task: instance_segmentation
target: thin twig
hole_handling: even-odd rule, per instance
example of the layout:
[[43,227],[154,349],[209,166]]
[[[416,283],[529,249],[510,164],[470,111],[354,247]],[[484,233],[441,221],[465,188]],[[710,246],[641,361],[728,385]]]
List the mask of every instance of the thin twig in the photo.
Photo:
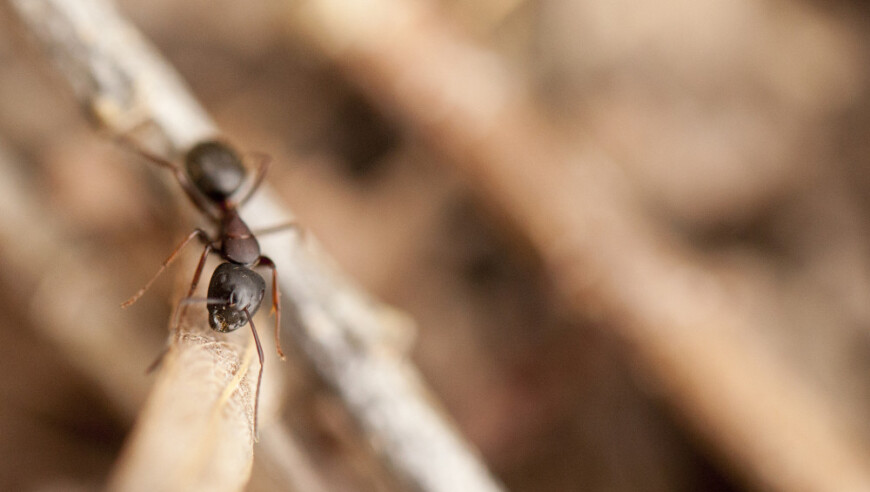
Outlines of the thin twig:
[[[414,489],[425,491],[496,491],[500,488],[448,422],[421,381],[416,369],[403,358],[402,348],[393,344],[393,333],[409,329],[409,323],[393,311],[377,303],[341,276],[307,239],[305,248],[296,237],[278,237],[263,241],[264,248],[280,269],[283,298],[295,305],[300,321],[292,333],[317,370],[337,391],[379,455]],[[185,90],[175,74],[107,2],[96,0],[69,2],[63,0],[11,0],[30,30],[46,45],[68,77],[84,105],[111,134],[124,135],[132,129],[150,125],[173,154],[181,154],[193,143],[214,134],[214,125]],[[293,216],[264,189],[258,193],[244,211],[254,228],[288,221]],[[160,380],[171,382],[157,388],[149,409],[186,383],[179,379],[201,377],[202,373],[177,367],[186,360],[181,352]],[[250,449],[237,431],[222,436]],[[153,456],[153,453],[129,453],[128,456]]]
[[770,318],[748,316],[729,292],[728,285],[695,254],[659,230],[636,209],[628,184],[608,159],[588,144],[579,152],[558,139],[535,109],[520,80],[493,55],[450,30],[431,3],[421,0],[309,0],[293,3],[293,25],[305,38],[344,69],[350,79],[442,153],[489,199],[513,218],[541,250],[568,304],[582,317],[601,316],[637,349],[646,371],[655,377],[672,403],[689,417],[697,429],[761,486],[777,490],[870,490],[870,468],[866,449],[853,441],[832,406],[793,369],[760,344],[740,343],[740,336],[763,331]]
[[[170,490],[241,490],[247,481],[252,463],[250,390],[243,396],[227,399],[224,394],[235,394],[240,382],[238,377],[248,373],[252,352],[241,366],[225,366],[235,358],[222,356],[223,351],[233,352],[234,348],[187,333],[180,339],[163,361],[160,376],[138,421],[133,435],[110,482],[109,489],[129,491]],[[209,411],[204,415],[203,406]]]

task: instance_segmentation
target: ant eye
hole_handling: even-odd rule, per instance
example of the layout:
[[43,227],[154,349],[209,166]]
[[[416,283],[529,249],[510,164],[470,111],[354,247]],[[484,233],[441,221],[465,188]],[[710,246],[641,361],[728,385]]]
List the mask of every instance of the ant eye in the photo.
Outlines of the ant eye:
[[236,304],[237,302],[237,297],[235,292],[232,292],[229,297],[229,305],[232,306]]

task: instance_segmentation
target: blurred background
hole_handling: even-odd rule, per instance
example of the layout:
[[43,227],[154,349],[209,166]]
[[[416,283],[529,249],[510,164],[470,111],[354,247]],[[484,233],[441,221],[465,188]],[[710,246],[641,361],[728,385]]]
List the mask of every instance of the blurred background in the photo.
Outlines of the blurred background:
[[[540,253],[524,232],[444,160],[450,158],[412,127],[359,73],[336,65],[294,21],[294,1],[121,0],[118,5],[172,63],[231,140],[243,150],[265,151],[275,160],[267,181],[348,275],[378,297],[408,313],[418,324],[412,357],[463,432],[509,491],[743,491],[760,487],[752,470],[687,418],[680,403],[662,397],[657,384],[607,317],[581,316],[558,295]],[[610,158],[650,221],[690,247],[705,262],[744,278],[738,308],[776,313],[755,331],[737,334],[741,343],[769,348],[793,379],[807,384],[862,451],[870,440],[870,229],[867,69],[868,10],[862,2],[728,0],[639,2],[566,0],[434,0],[426,6],[443,29],[507,67],[510,80],[527,88],[535,110],[561,138],[589,141]],[[0,11],[0,150],[4,170],[22,197],[17,206],[42,209],[33,228],[4,232],[0,253],[0,488],[4,490],[92,490],[104,483],[153,377],[140,376],[148,360],[133,368],[143,390],[125,406],[112,401],[81,367],[81,360],[33,315],[63,299],[47,295],[38,278],[17,275],[23,258],[10,252],[9,239],[54,224],[64,249],[93,259],[82,267],[100,270],[115,296],[94,299],[78,315],[113,309],[145,282],[191,224],[165,207],[166,189],[142,161],[122,151],[92,127],[66,85],[4,6]],[[284,412],[310,459],[334,490],[398,490],[388,473],[369,461],[348,417],[296,355],[286,365],[291,375]],[[163,280],[133,308],[116,314],[120,332],[141,335],[145,353],[158,354],[165,335],[173,282]],[[274,490],[267,466],[256,466],[249,490]]]

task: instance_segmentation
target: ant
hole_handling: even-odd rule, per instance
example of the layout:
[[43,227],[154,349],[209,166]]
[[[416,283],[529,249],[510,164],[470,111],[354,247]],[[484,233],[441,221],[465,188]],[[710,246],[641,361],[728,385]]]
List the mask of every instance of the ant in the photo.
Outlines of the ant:
[[[217,140],[209,140],[196,145],[187,152],[184,158],[184,168],[149,152],[130,141],[125,142],[151,162],[171,170],[184,191],[198,209],[219,226],[218,238],[211,238],[208,233],[198,228],[189,234],[164,261],[159,269],[143,288],[121,305],[124,309],[135,303],[174,260],[180,251],[197,237],[205,244],[187,294],[177,305],[173,316],[172,331],[177,329],[182,306],[204,302],[207,306],[209,326],[214,330],[223,333],[233,332],[246,324],[250,325],[257,350],[260,364],[255,397],[254,432],[256,436],[260,389],[263,372],[264,354],[253,319],[263,299],[266,286],[264,279],[253,268],[266,267],[272,270],[272,311],[275,315],[275,339],[277,352],[281,359],[285,358],[280,343],[280,297],[275,263],[268,257],[261,254],[259,243],[254,234],[240,216],[238,211],[253,195],[261,184],[269,166],[269,157],[264,158],[250,187],[240,200],[231,199],[245,182],[246,170],[237,154],[229,145]],[[207,259],[210,253],[217,253],[224,261],[215,269],[210,281],[206,298],[193,297]],[[267,229],[266,233],[296,227],[296,223],[288,223]],[[161,356],[152,366],[160,362]]]

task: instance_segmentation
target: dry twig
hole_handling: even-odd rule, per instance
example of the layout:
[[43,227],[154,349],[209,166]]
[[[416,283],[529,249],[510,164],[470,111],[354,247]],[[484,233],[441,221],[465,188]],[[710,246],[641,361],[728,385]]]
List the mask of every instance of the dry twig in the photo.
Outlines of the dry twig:
[[[408,327],[392,310],[373,301],[340,276],[321,255],[316,259],[293,238],[264,241],[264,247],[279,266],[283,296],[295,305],[301,322],[294,331],[297,341],[322,376],[335,388],[379,454],[413,488],[425,491],[494,491],[500,488],[435,406],[413,366],[405,360],[401,348],[389,343],[390,334]],[[165,367],[114,482],[118,488],[137,489],[145,486],[163,489],[235,490],[243,484],[250,467],[251,452],[250,419],[250,392],[239,396],[215,419],[210,418],[220,395],[240,369],[241,348],[228,341],[229,350],[215,350],[215,336],[199,318],[183,334]],[[107,2],[96,0],[69,2],[62,0],[11,0],[27,27],[44,43],[67,76],[85,107],[114,135],[126,135],[131,129],[150,125],[175,156],[184,152],[191,144],[214,134],[214,125],[186,91],[177,76]],[[290,214],[264,191],[246,207],[252,226],[269,225],[289,219]],[[197,458],[198,467],[175,463],[179,471],[153,477],[167,446],[184,447],[208,453]],[[218,422],[206,432],[198,427],[183,430],[184,444],[168,442],[153,429],[177,429],[199,419],[201,426]],[[216,466],[223,467],[223,481],[210,481],[206,473]],[[169,399],[175,409],[181,397],[188,401],[183,412],[169,412]],[[201,399],[184,392],[199,387]],[[145,481],[148,476],[165,482]]]

